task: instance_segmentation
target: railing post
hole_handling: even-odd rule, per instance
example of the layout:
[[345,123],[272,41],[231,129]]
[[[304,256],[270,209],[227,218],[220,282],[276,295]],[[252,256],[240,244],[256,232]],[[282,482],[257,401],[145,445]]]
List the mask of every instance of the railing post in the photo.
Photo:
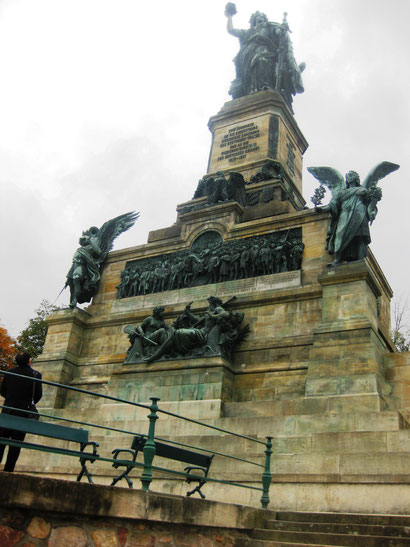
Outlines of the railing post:
[[149,426],[148,437],[144,445],[143,451],[144,461],[144,469],[141,477],[142,487],[144,491],[149,491],[149,487],[152,480],[152,464],[156,451],[154,439],[155,435],[155,423],[158,418],[157,414],[158,408],[157,402],[161,399],[156,397],[150,397],[152,403],[150,407],[150,413],[148,416],[149,422],[150,420]]
[[265,468],[262,477],[262,481],[263,493],[261,499],[262,508],[267,509],[270,501],[269,494],[269,489],[271,481],[270,464],[271,460],[272,448],[272,437],[265,437],[267,438],[265,454]]

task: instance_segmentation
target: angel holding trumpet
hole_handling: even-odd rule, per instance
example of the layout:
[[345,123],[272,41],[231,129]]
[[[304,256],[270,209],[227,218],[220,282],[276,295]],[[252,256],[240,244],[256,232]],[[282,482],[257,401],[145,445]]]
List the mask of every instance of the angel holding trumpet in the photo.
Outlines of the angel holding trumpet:
[[333,195],[328,205],[319,206],[319,202],[312,199],[316,206],[315,212],[329,212],[331,218],[326,240],[326,248],[330,254],[334,256],[334,260],[328,266],[334,266],[344,262],[350,262],[362,259],[367,256],[367,247],[371,241],[369,226],[375,218],[377,213],[377,203],[382,197],[381,189],[377,185],[378,181],[398,169],[399,165],[385,161],[372,168],[362,185],[358,174],[354,171],[349,171],[345,178],[335,169],[328,167],[311,167],[307,170],[323,185],[327,186]]

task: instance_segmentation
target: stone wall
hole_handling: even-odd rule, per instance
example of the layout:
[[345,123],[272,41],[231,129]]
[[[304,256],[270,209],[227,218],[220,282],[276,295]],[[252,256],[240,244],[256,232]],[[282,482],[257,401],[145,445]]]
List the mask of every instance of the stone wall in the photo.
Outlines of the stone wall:
[[386,379],[391,383],[392,389],[392,398],[395,408],[401,409],[401,411],[405,419],[410,422],[410,352],[405,352],[401,353],[385,354]]
[[267,515],[274,516],[272,512],[232,505],[192,499],[124,489],[37,478],[18,474],[2,473],[0,479],[0,546],[7,547],[18,545],[22,547],[137,547],[143,546],[196,547],[234,547],[236,538],[247,537],[247,531],[262,526]]

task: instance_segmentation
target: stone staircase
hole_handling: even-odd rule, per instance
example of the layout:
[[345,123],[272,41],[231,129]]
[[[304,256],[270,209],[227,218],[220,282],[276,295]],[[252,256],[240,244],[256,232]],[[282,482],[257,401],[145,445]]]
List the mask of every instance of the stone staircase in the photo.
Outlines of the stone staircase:
[[402,547],[410,545],[410,516],[333,513],[277,512],[275,520],[268,520],[264,528],[251,531],[248,539],[237,540],[236,547],[288,547],[292,546],[297,547],[314,545],[319,546],[380,547]]
[[[208,417],[201,417],[201,421],[263,441],[268,434],[273,436],[271,508],[277,510],[355,512],[368,512],[401,514],[410,512],[410,431],[408,423],[398,411],[390,410],[376,412],[324,413],[298,415],[254,416],[234,415],[233,406],[229,417],[215,417],[210,404],[206,403]],[[264,465],[264,445],[205,428],[200,425],[161,414],[156,424],[156,436],[215,452],[222,452]],[[47,414],[139,433],[148,433],[147,410],[126,405],[107,404],[96,408],[49,409]],[[39,474],[43,476],[74,480],[80,469],[77,459],[34,451],[23,451],[16,469],[21,472]],[[210,477],[232,481],[237,481],[260,487],[262,469],[216,455],[212,464]],[[260,492],[252,490],[208,483],[205,492],[208,499],[223,501],[234,499],[245,505],[260,506]],[[99,455],[110,458],[115,448],[130,448],[132,435],[90,427],[90,439],[100,443]],[[186,493],[186,483],[168,474],[155,472],[152,490],[180,495]],[[90,468],[96,483],[109,485],[117,473],[108,462],[97,461]],[[176,463],[158,458],[154,464],[166,468],[175,468]],[[135,488],[140,488],[139,468],[132,471]],[[44,439],[41,444],[60,445],[68,448],[67,443]],[[28,436],[27,441],[38,442],[37,438]],[[198,403],[193,418],[198,419]],[[117,486],[126,486],[125,481]]]

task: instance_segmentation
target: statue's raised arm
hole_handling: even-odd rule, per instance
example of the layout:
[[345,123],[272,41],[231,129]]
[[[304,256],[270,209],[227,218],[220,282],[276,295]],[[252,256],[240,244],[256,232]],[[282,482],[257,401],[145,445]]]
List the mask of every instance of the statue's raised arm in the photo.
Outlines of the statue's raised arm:
[[112,247],[114,241],[116,237],[133,226],[140,213],[131,212],[119,216],[104,223],[101,228],[94,226],[83,232],[79,240],[80,247],[75,252],[73,258],[72,265],[67,275],[66,286],[70,286],[70,307],[75,308],[78,303],[90,302],[92,298],[97,292],[100,279],[100,268]]
[[227,18],[227,31],[234,36],[238,37],[238,38],[246,31],[240,30],[234,28],[233,25],[232,17],[237,13],[236,6],[234,3],[228,3],[225,7],[225,15]]

